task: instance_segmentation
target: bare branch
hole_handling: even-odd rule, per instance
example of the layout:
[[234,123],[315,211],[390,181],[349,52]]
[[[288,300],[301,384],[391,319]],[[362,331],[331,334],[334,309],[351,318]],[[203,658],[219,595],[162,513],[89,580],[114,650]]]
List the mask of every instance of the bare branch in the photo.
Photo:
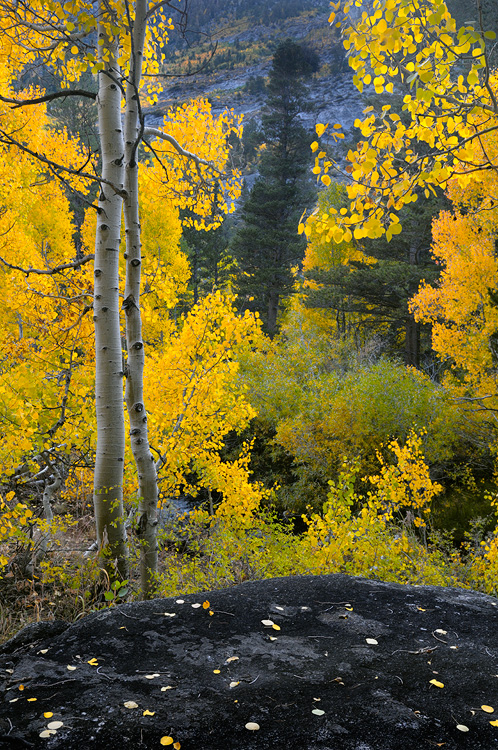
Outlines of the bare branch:
[[62,272],[64,270],[78,268],[94,259],[94,254],[88,254],[77,260],[63,264],[61,264],[51,269],[36,269],[31,267],[25,268],[8,263],[4,258],[0,256],[0,262],[2,263],[8,268],[19,271],[27,275],[31,274],[46,275],[51,275]]
[[65,90],[35,98],[21,100],[7,97],[0,95],[0,101],[13,105],[12,109],[50,101],[60,98],[65,98],[69,96],[79,96],[94,99],[95,101],[97,94],[95,93],[80,89],[76,89],[74,90]]

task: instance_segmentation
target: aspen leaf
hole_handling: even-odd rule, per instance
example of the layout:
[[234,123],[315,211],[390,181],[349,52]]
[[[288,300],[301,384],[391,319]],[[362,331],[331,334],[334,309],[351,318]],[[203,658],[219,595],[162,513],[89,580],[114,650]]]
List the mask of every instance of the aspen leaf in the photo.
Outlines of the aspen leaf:
[[312,712],[314,715],[321,716],[325,714],[325,711],[321,709],[315,708],[317,709],[313,709]]
[[174,743],[174,739],[172,737],[168,736],[163,736],[160,740],[160,744],[164,746],[172,745]]
[[66,669],[69,671],[73,671],[77,669],[77,667],[73,665],[67,665]]
[[88,664],[94,666],[98,666],[98,662],[96,658],[93,658],[87,661]]
[[201,607],[201,604],[199,603],[195,603],[190,606],[193,606],[191,607],[196,609]]
[[43,718],[51,718],[53,716],[53,712],[47,711],[49,712],[44,712],[43,716],[45,717]]
[[269,636],[269,640],[272,641],[274,641],[279,640],[277,638],[273,636]]
[[56,734],[56,730],[54,730],[46,729],[39,733],[39,737],[44,738],[46,738]]
[[27,702],[33,702],[37,701],[37,698],[33,697],[27,699]]
[[326,124],[317,124],[315,128],[318,137],[321,137],[327,128],[328,127],[328,123]]
[[52,730],[56,730],[62,727],[63,726],[63,722],[61,721],[53,721],[47,724],[47,728]]
[[214,669],[213,672],[215,674],[220,674],[221,672],[222,671],[218,669]]
[[180,742],[175,742],[173,745],[174,750],[180,750],[181,746]]
[[240,681],[231,681],[229,685],[230,688],[233,688],[240,684]]
[[164,612],[163,615],[167,617],[172,617],[176,616],[176,613],[172,613]]
[[272,627],[273,629],[277,631],[280,631],[281,629],[282,628],[278,625],[274,623],[273,622]]
[[487,713],[492,713],[494,712],[494,708],[488,705],[481,705],[481,710]]
[[441,635],[446,635],[447,633],[448,632],[442,629],[436,629],[434,632]]
[[173,689],[173,686],[167,685],[169,686],[162,686],[161,688],[161,692],[165,692],[169,690]]
[[240,659],[239,658],[238,656],[232,656],[227,658],[225,663],[227,664]]
[[147,709],[143,711],[143,716],[154,716],[155,714],[155,712],[152,712]]
[[37,653],[41,654],[45,654],[47,653],[49,649],[48,648],[46,649],[42,649]]
[[177,599],[176,602],[178,604],[183,604],[184,602],[184,600],[182,599]]
[[443,688],[445,684],[435,679],[431,679],[429,682],[435,686],[439,688]]
[[366,642],[370,645],[378,645],[378,641],[376,639],[372,638],[366,638]]
[[149,674],[145,675],[145,679],[152,680],[150,679],[154,679],[160,676],[160,674],[158,673],[151,673],[153,674]]
[[261,620],[262,624],[266,626],[267,627],[272,627],[274,624],[272,620],[265,619],[267,620]]
[[260,725],[258,723],[254,722],[248,722],[245,724],[245,728],[251,731],[256,731],[260,729]]
[[127,701],[123,704],[126,708],[130,709],[133,709],[138,708],[138,704],[134,701],[130,700],[131,701]]
[[493,726],[498,727],[498,720],[492,720],[488,723]]
[[207,600],[203,602],[202,606],[204,609],[208,609],[210,606],[210,602]]
[[465,725],[461,724],[457,724],[456,727],[459,731],[466,732],[470,731],[469,730],[469,728]]

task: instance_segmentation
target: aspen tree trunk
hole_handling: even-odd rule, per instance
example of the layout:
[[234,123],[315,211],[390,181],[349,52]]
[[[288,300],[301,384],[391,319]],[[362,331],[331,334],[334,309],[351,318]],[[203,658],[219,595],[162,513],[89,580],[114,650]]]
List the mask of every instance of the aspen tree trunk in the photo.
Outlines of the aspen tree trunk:
[[138,476],[138,522],[137,533],[141,547],[140,565],[142,598],[149,598],[154,588],[154,575],[157,570],[157,531],[158,489],[155,463],[150,450],[143,391],[144,351],[140,306],[141,264],[141,232],[139,210],[138,163],[138,147],[141,136],[138,90],[140,83],[146,27],[146,2],[139,0],[135,5],[135,18],[132,36],[132,63],[126,87],[125,138],[125,184],[126,194],[124,208],[126,239],[126,285],[123,306],[126,316],[127,363],[125,396],[130,425],[130,440]]
[[[96,373],[95,386],[97,429],[97,444],[94,483],[94,501],[97,537],[103,565],[112,579],[128,577],[127,543],[123,515],[123,478],[125,443],[122,358],[120,326],[119,275],[119,247],[123,197],[107,184],[102,184],[98,206],[94,269],[94,308]],[[110,42],[102,25],[98,26],[99,41],[105,42],[99,48],[99,60],[106,65],[99,73],[99,88],[97,100],[99,129],[102,154],[102,176],[119,190],[123,189],[124,165],[124,148],[121,121],[121,72],[117,63],[118,46],[116,41]],[[105,18],[106,2],[100,2],[99,13]],[[109,59],[104,59],[103,49],[109,54]]]

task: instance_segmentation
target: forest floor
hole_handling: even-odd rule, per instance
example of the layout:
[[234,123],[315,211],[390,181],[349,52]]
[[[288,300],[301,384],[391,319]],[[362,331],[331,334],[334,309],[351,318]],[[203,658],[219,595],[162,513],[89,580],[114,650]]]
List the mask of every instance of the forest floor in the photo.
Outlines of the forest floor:
[[222,591],[119,605],[90,615],[73,624],[58,622],[32,624],[0,647],[0,681],[3,685],[3,699],[0,703],[0,748],[102,749],[118,744],[124,748],[158,748],[166,744],[185,750],[288,750],[399,750],[427,748],[491,750],[498,747],[498,601],[492,597],[462,589],[405,586],[340,575],[294,577],[244,583]]

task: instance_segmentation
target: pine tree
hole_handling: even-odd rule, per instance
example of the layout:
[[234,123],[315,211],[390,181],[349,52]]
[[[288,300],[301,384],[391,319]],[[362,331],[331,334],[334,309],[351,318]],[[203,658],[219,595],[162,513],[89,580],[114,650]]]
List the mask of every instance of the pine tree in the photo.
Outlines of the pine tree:
[[299,218],[304,208],[312,202],[313,194],[307,175],[311,154],[309,145],[312,138],[300,122],[300,113],[306,110],[307,88],[303,80],[317,69],[317,57],[290,39],[280,45],[275,52],[269,78],[266,111],[262,119],[262,133],[265,141],[259,163],[259,176],[242,210],[243,221],[232,242],[232,251],[238,263],[237,289],[240,306],[260,313],[267,331],[271,336],[276,332],[278,312],[281,298],[290,292],[293,284],[292,268],[299,264],[304,256],[305,242],[297,233]]

